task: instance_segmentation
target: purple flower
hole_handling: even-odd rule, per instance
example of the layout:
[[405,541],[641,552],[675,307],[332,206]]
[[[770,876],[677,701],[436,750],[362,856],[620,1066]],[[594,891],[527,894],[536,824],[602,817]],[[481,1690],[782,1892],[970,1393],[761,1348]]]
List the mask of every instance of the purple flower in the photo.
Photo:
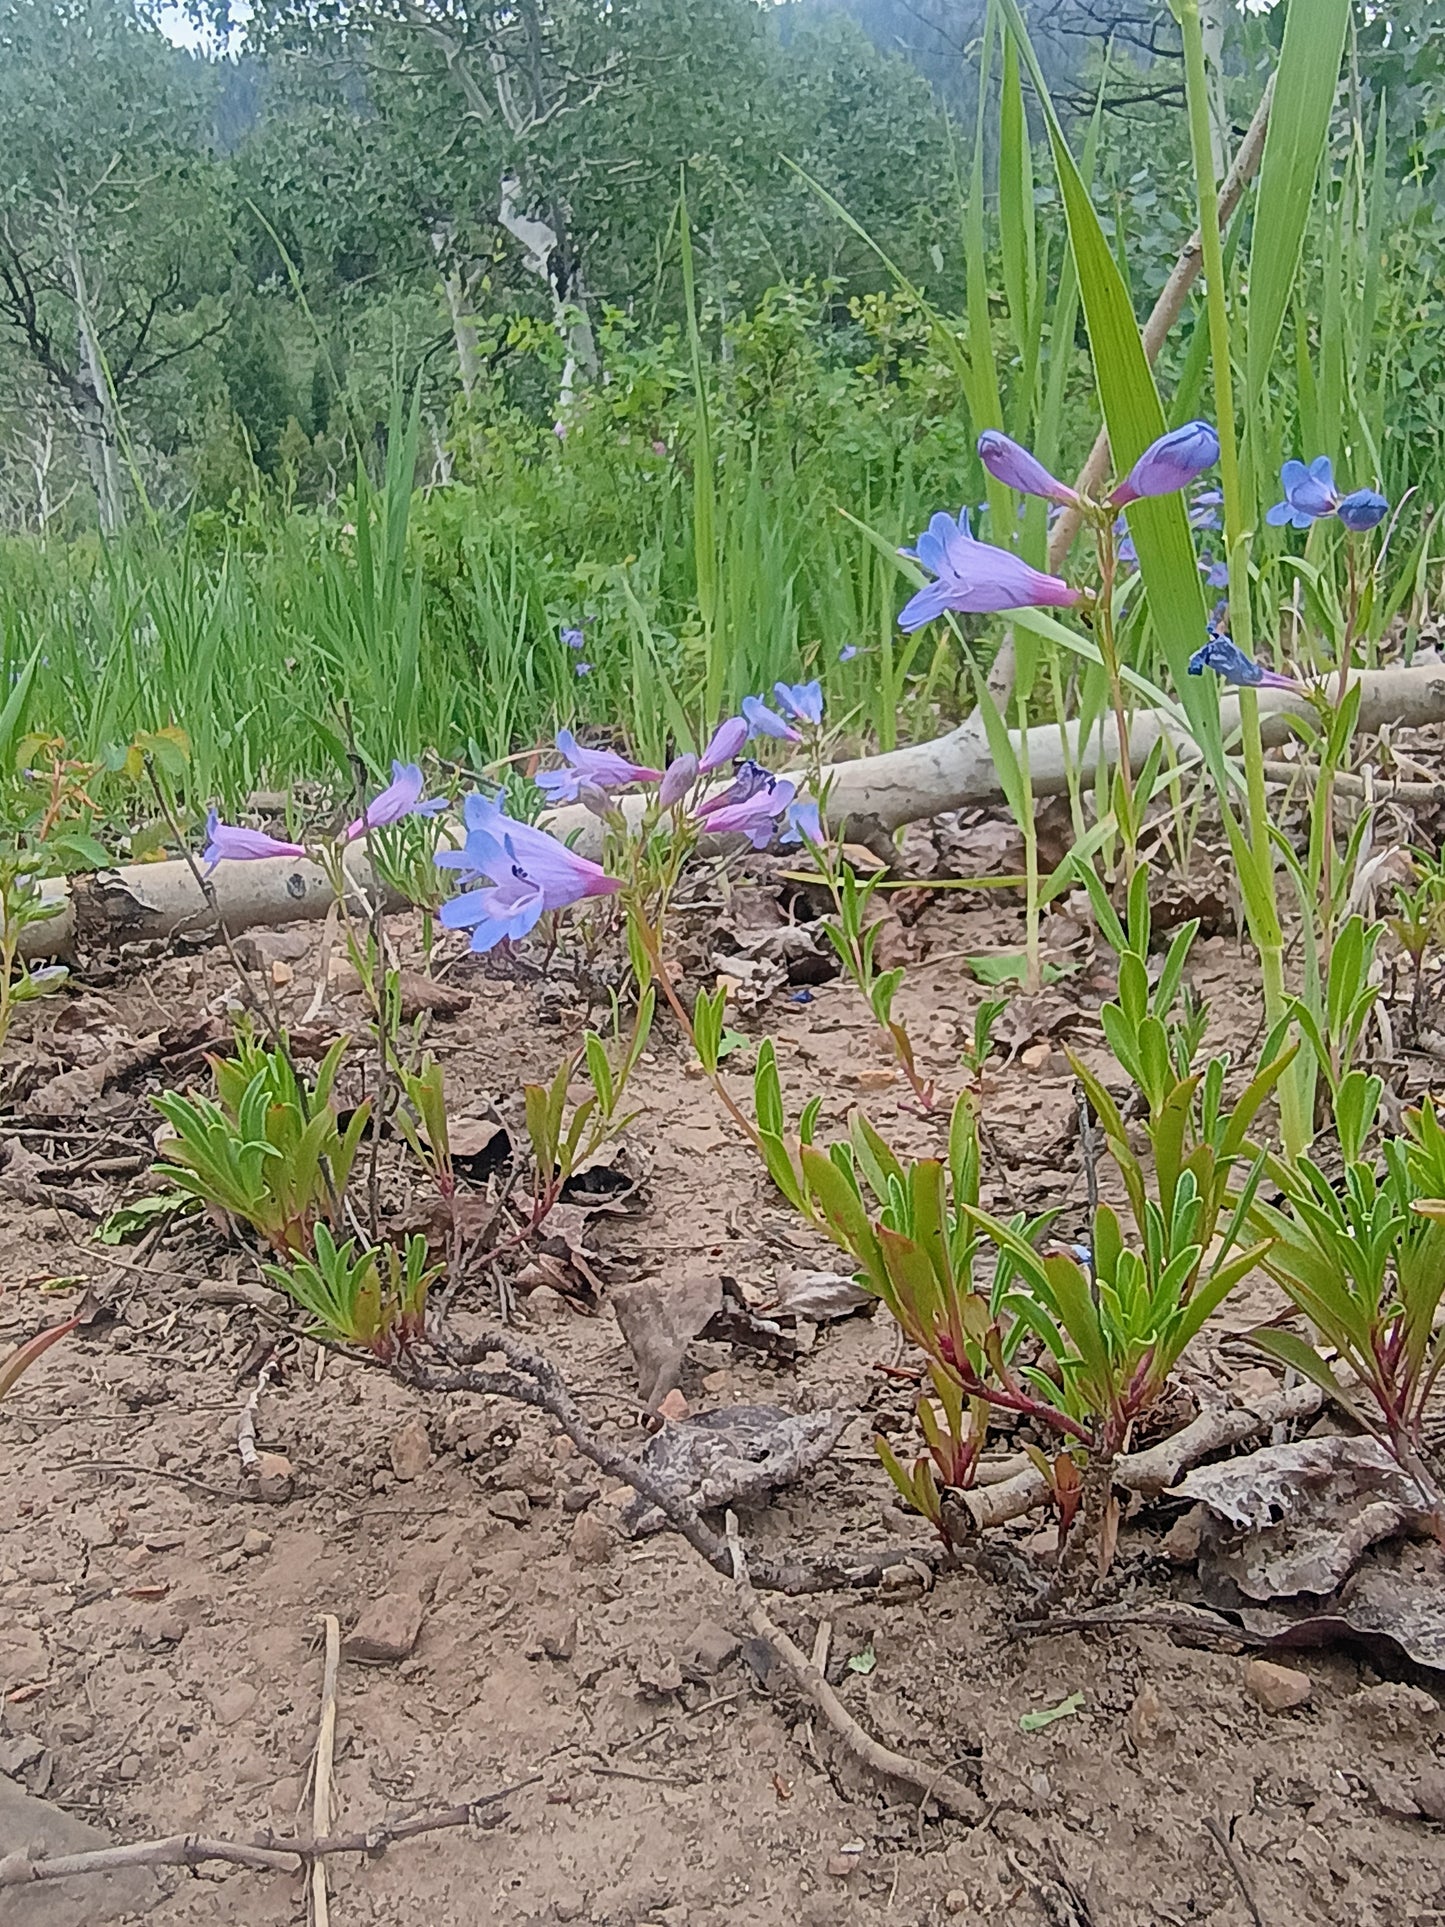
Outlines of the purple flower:
[[392,824],[409,815],[434,815],[446,807],[444,798],[422,803],[423,776],[417,764],[404,765],[393,760],[393,781],[364,809],[364,814],[347,825],[343,834],[346,841],[353,841],[372,830]]
[[823,713],[823,698],[820,681],[816,679],[806,684],[788,685],[780,681],[774,684],[774,694],[781,708],[797,722],[814,726],[821,725]]
[[505,791],[494,801],[475,793],[467,797],[462,808],[467,833],[463,850],[437,853],[437,866],[460,871],[467,882],[485,878],[489,887],[468,890],[441,906],[440,920],[447,929],[472,928],[471,949],[481,953],[505,939],[518,940],[530,931],[545,911],[560,909],[588,897],[613,894],[622,887],[621,880],[607,875],[600,866],[578,855],[546,832],[508,817],[503,808]]
[[920,590],[907,602],[898,619],[900,628],[909,634],[949,610],[981,614],[1025,606],[1071,606],[1079,600],[1079,592],[1058,578],[1038,572],[1013,553],[973,539],[966,510],[961,510],[957,521],[942,512],[936,514],[913,548],[898,551],[918,563],[937,579]]
[[695,814],[705,817],[721,809],[745,802],[761,790],[771,788],[777,780],[771,773],[751,759],[746,759],[738,765],[734,780],[728,788],[706,799],[699,804]]
[[1335,511],[1340,521],[1353,533],[1363,533],[1377,526],[1389,511],[1390,504],[1383,495],[1368,489],[1353,491],[1339,502]]
[[772,839],[777,827],[777,819],[794,799],[795,787],[791,781],[762,773],[764,781],[739,800],[729,800],[726,796],[711,800],[710,806],[699,809],[697,814],[708,834],[740,833],[747,836],[755,850],[764,849]]
[[1189,659],[1188,674],[1199,676],[1207,669],[1220,676],[1222,680],[1235,685],[1290,689],[1299,689],[1297,680],[1265,668],[1252,660],[1228,637],[1211,635],[1207,643]]
[[689,794],[698,776],[700,768],[699,759],[695,754],[688,752],[674,759],[668,766],[663,776],[658,794],[659,805],[665,809],[671,809]]
[[1227,588],[1229,583],[1228,564],[1221,560],[1215,561],[1209,551],[1203,551],[1199,558],[1198,567],[1208,586],[1217,590]]
[[1198,492],[1192,499],[1189,512],[1190,527],[1201,529],[1218,530],[1222,526],[1219,511],[1223,503],[1223,494],[1219,489]]
[[997,430],[987,430],[978,437],[977,452],[985,468],[995,479],[1020,492],[1047,499],[1059,505],[1077,505],[1079,498],[1076,492],[1050,473],[1030,451]]
[[557,734],[556,745],[569,766],[562,770],[540,772],[535,782],[553,804],[576,800],[584,783],[603,789],[622,787],[633,782],[655,781],[661,776],[660,771],[635,764],[612,750],[593,750],[580,746],[571,731],[564,729]]
[[305,856],[303,845],[278,839],[263,832],[221,822],[216,809],[211,809],[208,815],[206,828],[207,840],[202,859],[209,870],[222,861],[251,861],[284,856]]
[[760,697],[745,697],[740,706],[742,714],[749,726],[751,735],[761,735],[784,741],[801,742],[800,732],[790,726],[783,718],[767,707]]
[[1119,507],[1141,498],[1169,494],[1187,487],[1198,475],[1218,461],[1220,452],[1218,436],[1211,425],[1202,421],[1193,421],[1159,438],[1142,453],[1125,479],[1115,489],[1109,500]]
[[734,759],[742,749],[750,734],[750,725],[744,717],[736,716],[727,719],[718,725],[701,756],[698,765],[699,773],[708,774]]
[[812,845],[821,845],[825,840],[817,801],[811,798],[801,798],[790,802],[784,811],[785,831],[779,840],[782,845],[794,845],[802,842]]
[[861,653],[858,646],[851,644],[846,644],[839,650],[837,659],[840,664],[853,660]]
[[1365,488],[1341,498],[1335,486],[1331,460],[1322,454],[1307,465],[1297,460],[1287,461],[1280,470],[1284,499],[1267,510],[1265,521],[1271,526],[1307,529],[1316,521],[1335,514],[1352,532],[1361,533],[1377,525],[1388,512],[1389,504],[1385,497]]
[[560,631],[560,639],[565,646],[574,651],[579,651],[584,647],[585,641],[582,629],[575,627],[563,627]]
[[590,663],[580,662],[575,665],[575,675],[580,678],[590,676],[593,672],[593,667]]

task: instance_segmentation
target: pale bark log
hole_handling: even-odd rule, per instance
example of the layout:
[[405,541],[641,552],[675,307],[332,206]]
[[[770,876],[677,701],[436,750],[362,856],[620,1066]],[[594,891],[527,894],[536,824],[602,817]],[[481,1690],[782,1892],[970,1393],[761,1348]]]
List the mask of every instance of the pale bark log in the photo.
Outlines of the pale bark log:
[[[26,928],[21,947],[28,958],[70,958],[102,948],[207,929],[211,915],[185,862],[168,861],[45,883],[43,893],[60,907],[55,918]],[[965,724],[939,739],[832,766],[830,808],[834,828],[851,819],[871,819],[889,831],[952,809],[1004,801],[993,762]],[[332,903],[330,887],[322,870],[304,859],[278,858],[255,862],[220,864],[212,875],[224,918],[232,931],[323,917]],[[1445,721],[1445,663],[1435,662],[1357,674],[1361,690],[1360,729],[1371,733],[1386,724],[1410,727]],[[1029,731],[1029,759],[1036,796],[1066,790],[1068,777],[1058,726],[1047,723]],[[1263,739],[1277,745],[1290,737],[1288,716],[1312,714],[1304,698],[1287,691],[1259,691]],[[601,825],[587,810],[574,805],[550,813],[546,826],[586,854],[600,854]],[[1129,741],[1136,764],[1160,735],[1168,734],[1183,760],[1198,760],[1194,743],[1155,711],[1135,715]],[[1113,760],[1112,724],[1093,734],[1080,752],[1076,723],[1065,730],[1083,782],[1094,777],[1101,748]],[[1238,724],[1238,697],[1226,696],[1220,707],[1226,739]],[[350,864],[360,889],[370,889],[370,874],[358,853]],[[641,795],[618,799],[629,816],[639,817],[647,800]]]

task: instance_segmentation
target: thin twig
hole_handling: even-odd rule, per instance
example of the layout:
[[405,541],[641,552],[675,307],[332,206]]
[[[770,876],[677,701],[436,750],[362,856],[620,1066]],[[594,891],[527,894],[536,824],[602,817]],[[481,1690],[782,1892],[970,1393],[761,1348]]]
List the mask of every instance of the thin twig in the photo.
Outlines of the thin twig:
[[261,1502],[257,1495],[243,1491],[228,1491],[209,1484],[191,1475],[168,1468],[127,1461],[85,1460],[59,1461],[52,1469],[58,1471],[82,1471],[108,1475],[126,1474],[172,1481],[216,1500],[245,1504]]
[[983,1808],[979,1797],[945,1770],[932,1769],[906,1758],[872,1737],[844,1707],[818,1667],[770,1617],[757,1599],[733,1512],[727,1512],[727,1536],[734,1577],[754,1630],[786,1663],[800,1689],[806,1694],[857,1760],[878,1775],[913,1787],[922,1804],[931,1799],[947,1814],[970,1821],[977,1820]]
[[[340,1645],[339,1620],[335,1615],[323,1615],[325,1653],[320,1721],[312,1768],[312,1831],[315,1838],[325,1838],[330,1831]],[[317,1856],[312,1863],[309,1887],[313,1927],[331,1927],[324,1857]]]
[[1241,1857],[1226,1829],[1213,1815],[1205,1817],[1204,1829],[1219,1849],[1237,1886],[1255,1927],[1266,1927]]
[[307,1862],[335,1854],[354,1853],[376,1858],[394,1843],[433,1831],[464,1826],[478,1820],[486,1809],[542,1780],[541,1774],[535,1773],[496,1791],[437,1812],[382,1825],[370,1830],[311,1839],[263,1834],[255,1844],[238,1842],[198,1835],[181,1835],[68,1855],[30,1859],[21,1851],[0,1858],[0,1888],[109,1872],[135,1866],[195,1866],[212,1861],[293,1873]]

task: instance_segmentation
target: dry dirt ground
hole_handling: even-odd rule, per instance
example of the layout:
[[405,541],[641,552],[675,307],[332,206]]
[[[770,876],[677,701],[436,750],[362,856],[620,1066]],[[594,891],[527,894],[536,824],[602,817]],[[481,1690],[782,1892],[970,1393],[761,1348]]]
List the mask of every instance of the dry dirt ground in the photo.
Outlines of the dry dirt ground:
[[[932,1592],[899,1600],[844,1594],[769,1602],[803,1647],[831,1620],[830,1672],[845,1703],[871,1733],[978,1789],[978,1823],[921,1818],[915,1801],[864,1776],[748,1629],[733,1589],[669,1534],[629,1539],[610,1485],[536,1415],[471,1396],[413,1396],[381,1373],[293,1343],[255,1404],[259,1446],[291,1462],[285,1498],[263,1503],[240,1471],[237,1420],[276,1332],[243,1297],[261,1281],[252,1261],[199,1223],[113,1250],[93,1241],[97,1217],[140,1189],[161,1069],[107,1091],[104,1071],[140,1040],[224,1006],[226,961],[212,950],[142,960],[40,1008],[10,1055],[33,1066],[12,1108],[1,1261],[3,1338],[22,1336],[75,1304],[82,1279],[119,1312],[51,1350],[0,1410],[4,1531],[0,1543],[0,1764],[49,1803],[123,1841],[193,1830],[239,1838],[297,1823],[319,1717],[322,1614],[349,1628],[379,1596],[399,1595],[422,1614],[415,1650],[398,1663],[341,1666],[334,1807],[337,1827],[358,1828],[527,1782],[477,1826],[330,1863],[332,1922],[434,1927],[576,1922],[598,1927],[756,1927],[964,1921],[1111,1927],[1190,1923],[1399,1927],[1445,1918],[1445,1829],[1408,1811],[1406,1792],[1440,1746],[1436,1680],[1341,1650],[1308,1654],[1309,1704],[1270,1715],[1245,1690],[1246,1653],[1198,1649],[1155,1629],[1016,1635],[1042,1536],[1035,1520],[1003,1535],[1017,1557],[943,1576]],[[644,1181],[622,1210],[590,1220],[585,1239],[604,1287],[650,1279],[670,1288],[711,1269],[764,1292],[787,1266],[829,1265],[834,1255],[786,1211],[659,1023],[629,1137]],[[742,1522],[746,1537],[766,1548],[927,1537],[896,1511],[869,1442],[874,1423],[902,1424],[897,1334],[881,1314],[828,1325],[795,1364],[696,1342],[682,1384],[695,1413],[742,1401],[858,1412],[823,1467]],[[1059,1235],[1076,1233],[1083,1201],[1074,1089],[1059,1041],[1096,1054],[1100,987],[1081,924],[1064,915],[1051,925],[1051,954],[1084,962],[1064,986],[1009,1014],[985,1099],[989,1197],[1002,1206],[1060,1206]],[[471,1003],[433,1028],[457,1114],[515,1113],[519,1082],[551,1071],[581,1024],[565,990],[497,980],[468,958],[447,973]],[[822,1090],[825,1133],[859,1103],[915,1150],[939,1141],[946,1111],[919,1116],[886,1067],[857,998],[834,982],[798,1002],[779,990],[743,1028],[775,1035],[790,1104]],[[982,993],[960,958],[1016,944],[1015,908],[955,893],[896,936],[916,961],[900,1005],[945,1093],[959,1085],[959,1047]],[[519,1311],[530,1341],[557,1360],[594,1423],[639,1443],[637,1381],[604,1292],[594,1316],[541,1289]],[[212,1866],[162,1871],[132,1905],[156,1927],[282,1927],[307,1916],[299,1878]],[[1213,1003],[1215,1041],[1253,1028],[1233,937],[1201,939],[1194,978]],[[0,1923],[120,1919],[95,1887],[0,1894]],[[293,943],[282,1000],[293,1018],[312,1002],[320,935]],[[1123,1558],[1139,1568],[1178,1509],[1164,1504],[1124,1533]],[[1250,1365],[1222,1326],[1199,1366],[1224,1382]],[[318,1021],[356,1026],[357,1000],[337,990]],[[1019,1720],[1078,1694],[1078,1709],[1035,1731]]]

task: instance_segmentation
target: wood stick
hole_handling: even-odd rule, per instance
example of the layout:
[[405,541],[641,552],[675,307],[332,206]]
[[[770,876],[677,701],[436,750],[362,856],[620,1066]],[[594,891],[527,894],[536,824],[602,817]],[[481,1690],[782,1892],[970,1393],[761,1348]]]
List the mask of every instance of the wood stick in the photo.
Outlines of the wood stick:
[[933,1769],[909,1759],[873,1738],[843,1705],[819,1669],[762,1607],[751,1580],[734,1513],[726,1513],[726,1532],[733,1563],[733,1574],[754,1631],[783,1659],[800,1687],[858,1761],[877,1775],[913,1787],[921,1805],[931,1799],[947,1814],[972,1822],[980,1818],[983,1808],[980,1797],[943,1769]]
[[[339,1620],[335,1615],[323,1615],[325,1652],[320,1723],[313,1762],[312,1817],[313,1838],[324,1838],[330,1831],[340,1645]],[[313,1927],[331,1927],[324,1856],[317,1856],[312,1860],[309,1889]]]
[[[1229,1408],[1203,1413],[1178,1432],[1141,1451],[1117,1458],[1112,1475],[1114,1484],[1144,1497],[1156,1497],[1174,1485],[1185,1470],[1215,1451],[1227,1449],[1271,1429],[1274,1425],[1315,1416],[1324,1406],[1324,1392],[1308,1382],[1263,1399],[1251,1408]],[[960,1493],[958,1503],[975,1531],[1002,1524],[1043,1504],[1049,1495],[1046,1483],[1033,1467],[1006,1480]]]
[[312,1839],[264,1834],[253,1844],[188,1833],[68,1855],[31,1859],[22,1851],[0,1858],[0,1888],[109,1872],[137,1866],[194,1866],[213,1861],[295,1874],[308,1860],[345,1852],[377,1857],[391,1844],[433,1831],[468,1825],[490,1806],[540,1781],[542,1776],[535,1773],[496,1791],[436,1812],[378,1826],[374,1829]]

